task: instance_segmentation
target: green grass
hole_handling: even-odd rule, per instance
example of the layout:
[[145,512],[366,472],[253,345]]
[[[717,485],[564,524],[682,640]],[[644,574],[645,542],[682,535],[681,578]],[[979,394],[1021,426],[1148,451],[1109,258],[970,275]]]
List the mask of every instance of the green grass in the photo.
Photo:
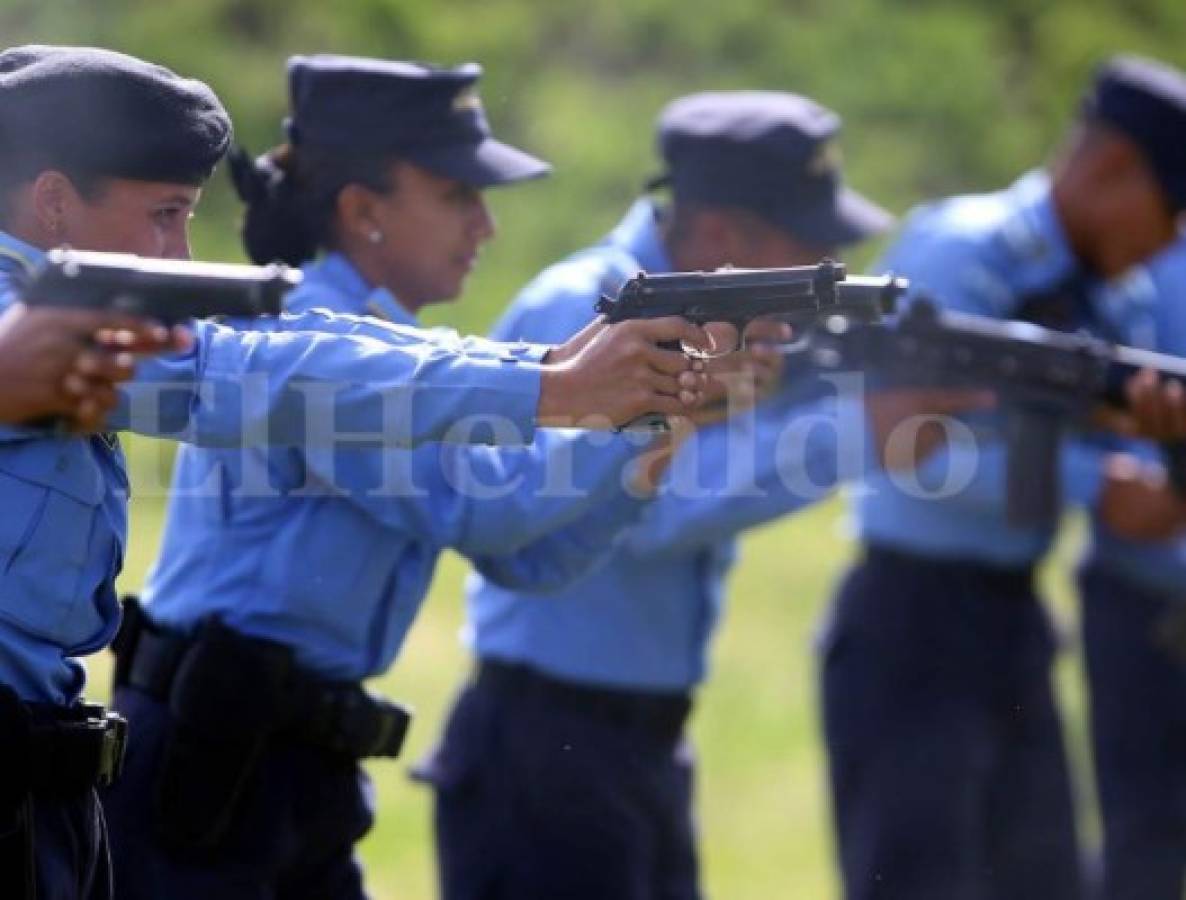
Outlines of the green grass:
[[[730,608],[714,652],[714,673],[701,694],[693,726],[699,757],[698,807],[705,881],[710,896],[732,900],[822,899],[838,894],[831,862],[831,837],[816,711],[812,637],[834,580],[851,552],[842,503],[832,502],[750,533],[743,542],[743,557],[732,578]],[[467,671],[468,661],[458,641],[464,561],[450,555],[443,562],[432,593],[396,667],[380,681],[383,689],[418,709],[405,759],[371,765],[379,796],[378,825],[362,846],[371,889],[378,900],[418,900],[435,896],[430,823],[430,794],[406,780],[406,766],[432,745],[454,689]],[[123,588],[138,587],[156,549],[163,509],[158,472],[167,471],[168,453],[150,441],[128,440],[138,492],[132,503],[132,533]],[[1059,681],[1078,768],[1084,772],[1082,704],[1076,657],[1069,654],[1060,666]],[[1071,528],[1047,573],[1047,583],[1063,619],[1072,613],[1065,577],[1080,530]],[[100,656],[91,667],[91,696],[107,693],[108,661]],[[1089,807],[1083,815],[1087,831],[1093,832]]]

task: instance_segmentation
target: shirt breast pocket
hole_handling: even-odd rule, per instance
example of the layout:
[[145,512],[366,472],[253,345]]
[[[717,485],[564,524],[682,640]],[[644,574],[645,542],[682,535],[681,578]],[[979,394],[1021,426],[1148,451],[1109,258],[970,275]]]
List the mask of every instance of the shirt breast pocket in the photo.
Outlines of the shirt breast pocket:
[[89,567],[96,574],[105,570],[103,560],[92,559],[92,541],[102,495],[88,479],[44,478],[39,471],[19,471],[0,466],[0,573],[0,617],[30,635],[68,648],[85,642],[104,626],[90,599],[94,587],[83,578]]

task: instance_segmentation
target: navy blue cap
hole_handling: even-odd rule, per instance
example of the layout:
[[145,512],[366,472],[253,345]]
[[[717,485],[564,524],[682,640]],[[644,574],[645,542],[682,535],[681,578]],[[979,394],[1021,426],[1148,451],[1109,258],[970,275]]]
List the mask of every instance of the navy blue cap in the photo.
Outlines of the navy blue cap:
[[230,119],[215,94],[203,82],[182,78],[166,68],[123,54],[96,48],[29,45],[0,52],[0,169],[8,180],[19,180],[52,168],[101,176],[195,185],[206,181],[229,147],[232,135]]
[[843,184],[837,135],[841,127],[840,116],[807,98],[783,92],[739,91],[700,93],[679,98],[664,108],[658,123],[658,147],[667,167],[666,174],[650,181],[650,186],[670,185],[676,198],[705,204],[740,207],[754,211],[802,241],[825,248],[849,245],[888,229],[895,221],[890,213]]
[[295,56],[288,61],[291,116],[284,127],[293,146],[315,146],[346,151],[374,151],[403,157],[433,172],[481,188],[541,177],[551,170],[544,161],[494,139],[476,89],[482,67],[472,63],[453,68],[438,68],[426,64],[329,55]]
[[1186,210],[1186,73],[1154,60],[1131,56],[1119,56],[1100,66],[1083,104],[1084,116],[1104,123],[1125,134],[1140,147],[1175,211]]

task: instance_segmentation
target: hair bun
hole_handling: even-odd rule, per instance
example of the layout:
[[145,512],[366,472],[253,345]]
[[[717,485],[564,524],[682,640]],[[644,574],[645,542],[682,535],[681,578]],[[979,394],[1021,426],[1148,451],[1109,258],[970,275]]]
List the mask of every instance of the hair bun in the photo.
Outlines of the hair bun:
[[308,225],[306,215],[289,171],[291,149],[284,145],[254,159],[242,146],[236,146],[229,155],[229,171],[236,192],[247,206],[242,227],[242,239],[249,258],[257,264],[280,262],[297,267],[316,255],[317,242]]

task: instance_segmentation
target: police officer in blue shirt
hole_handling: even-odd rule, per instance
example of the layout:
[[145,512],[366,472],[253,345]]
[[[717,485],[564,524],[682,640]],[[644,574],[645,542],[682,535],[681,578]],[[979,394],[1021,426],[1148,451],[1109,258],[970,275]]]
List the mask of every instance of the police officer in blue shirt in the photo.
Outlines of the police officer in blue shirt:
[[[805,403],[793,385],[742,417],[698,432],[675,459],[668,487],[603,565],[567,589],[544,591],[497,583],[482,573],[468,584],[468,628],[479,663],[475,679],[462,690],[440,747],[419,771],[437,790],[436,825],[442,892],[447,900],[487,898],[691,898],[699,895],[692,809],[692,764],[684,736],[694,688],[705,677],[707,649],[721,612],[724,576],[734,559],[734,536],[742,528],[803,506],[835,484],[839,452],[836,426],[812,429],[802,454],[775,451],[796,415],[824,416],[824,406]],[[671,203],[641,198],[605,240],[547,269],[523,290],[494,332],[506,339],[559,339],[587,323],[592,301],[638,271],[707,270],[727,264],[750,267],[808,264],[889,227],[890,215],[843,184],[838,159],[836,114],[801,96],[770,92],[715,92],[686,96],[666,106],[659,121],[659,143],[667,172],[653,183],[671,186]],[[820,489],[803,492],[793,474],[810,469]],[[846,433],[864,430],[860,417],[838,422]],[[763,358],[738,355],[742,366],[761,366]]]
[[[1089,688],[1093,750],[1103,829],[1103,893],[1106,900],[1178,900],[1186,883],[1186,687],[1186,663],[1182,612],[1186,577],[1186,545],[1182,504],[1144,505],[1131,523],[1092,518],[1091,540],[1079,577],[1083,622],[1083,639]],[[1148,266],[1149,290],[1141,291],[1143,316],[1135,317],[1126,342],[1186,357],[1186,243],[1180,242]],[[1152,445],[1132,448],[1141,457],[1157,456]],[[1178,534],[1165,534],[1167,526]]]
[[[638,442],[621,436],[585,441],[566,431],[522,451],[438,446],[400,454],[348,445],[328,450],[180,450],[160,557],[145,586],[145,615],[117,641],[116,708],[127,716],[134,735],[123,779],[106,795],[116,879],[122,897],[201,897],[364,896],[354,845],[372,825],[371,792],[360,758],[398,755],[408,716],[359,684],[391,666],[424,599],[440,552],[451,547],[472,557],[494,582],[526,589],[554,587],[592,563],[618,530],[636,519],[643,503],[624,483],[623,469],[638,452]],[[306,263],[304,283],[287,299],[292,310],[322,308],[413,325],[422,306],[455,298],[494,226],[481,191],[545,175],[546,164],[491,137],[475,87],[481,70],[335,56],[293,57],[288,68],[291,104],[287,143],[254,162],[242,155],[234,163],[237,185],[248,204],[243,236],[254,259]],[[651,332],[656,338],[688,332],[678,320]],[[638,473],[640,486],[657,476],[657,465]]]
[[[863,553],[841,585],[824,637],[822,671],[824,718],[841,867],[848,898],[1071,898],[1083,895],[1071,792],[1048,672],[1056,642],[1033,585],[1034,565],[1049,548],[1055,526],[1010,527],[1004,513],[1003,442],[991,438],[1001,425],[994,413],[976,423],[988,438],[973,446],[954,444],[925,465],[909,490],[876,473],[866,479],[855,505]],[[1166,65],[1120,57],[1099,68],[1072,134],[1047,175],[1029,175],[1001,193],[941,200],[914,211],[882,262],[945,307],[1000,318],[1022,317],[1062,327],[1086,327],[1112,339],[1127,334],[1139,309],[1102,285],[1172,243],[1186,199],[1186,76]],[[1099,448],[1078,443],[1067,450],[1062,465],[1066,495],[1112,521],[1161,502],[1162,488],[1151,486],[1140,470],[1114,466]],[[968,478],[964,491],[942,490],[946,477],[962,471]]]
[[[78,439],[28,428],[0,429],[0,491],[5,512],[0,528],[0,703],[7,758],[0,794],[0,871],[5,895],[105,896],[110,892],[104,831],[90,787],[114,777],[122,743],[122,721],[78,703],[84,684],[83,668],[73,657],[93,652],[110,642],[119,621],[113,587],[125,546],[127,481],[123,456],[113,434]],[[443,436],[454,422],[468,415],[497,411],[510,426],[470,433],[472,440],[525,440],[543,417],[573,412],[556,392],[622,339],[604,330],[558,351],[559,363],[539,366],[547,349],[435,340],[419,330],[321,313],[286,317],[255,333],[197,324],[183,352],[142,360],[104,425],[211,444],[322,441],[309,429],[309,389],[329,388],[337,429],[404,446]],[[224,110],[207,86],[131,57],[97,49],[30,46],[0,52],[0,306],[13,308],[24,280],[53,244],[161,256],[188,256],[186,225],[204,182],[230,142],[230,125]],[[657,405],[679,408],[673,385],[652,377],[653,395],[612,411],[609,419],[621,421]],[[175,337],[133,331],[133,348],[173,348]],[[106,378],[121,377],[128,361],[116,359]],[[601,389],[621,392],[622,384],[602,379]],[[636,375],[645,351],[626,368]],[[387,413],[402,402],[397,423]],[[245,374],[259,390],[244,390]]]

